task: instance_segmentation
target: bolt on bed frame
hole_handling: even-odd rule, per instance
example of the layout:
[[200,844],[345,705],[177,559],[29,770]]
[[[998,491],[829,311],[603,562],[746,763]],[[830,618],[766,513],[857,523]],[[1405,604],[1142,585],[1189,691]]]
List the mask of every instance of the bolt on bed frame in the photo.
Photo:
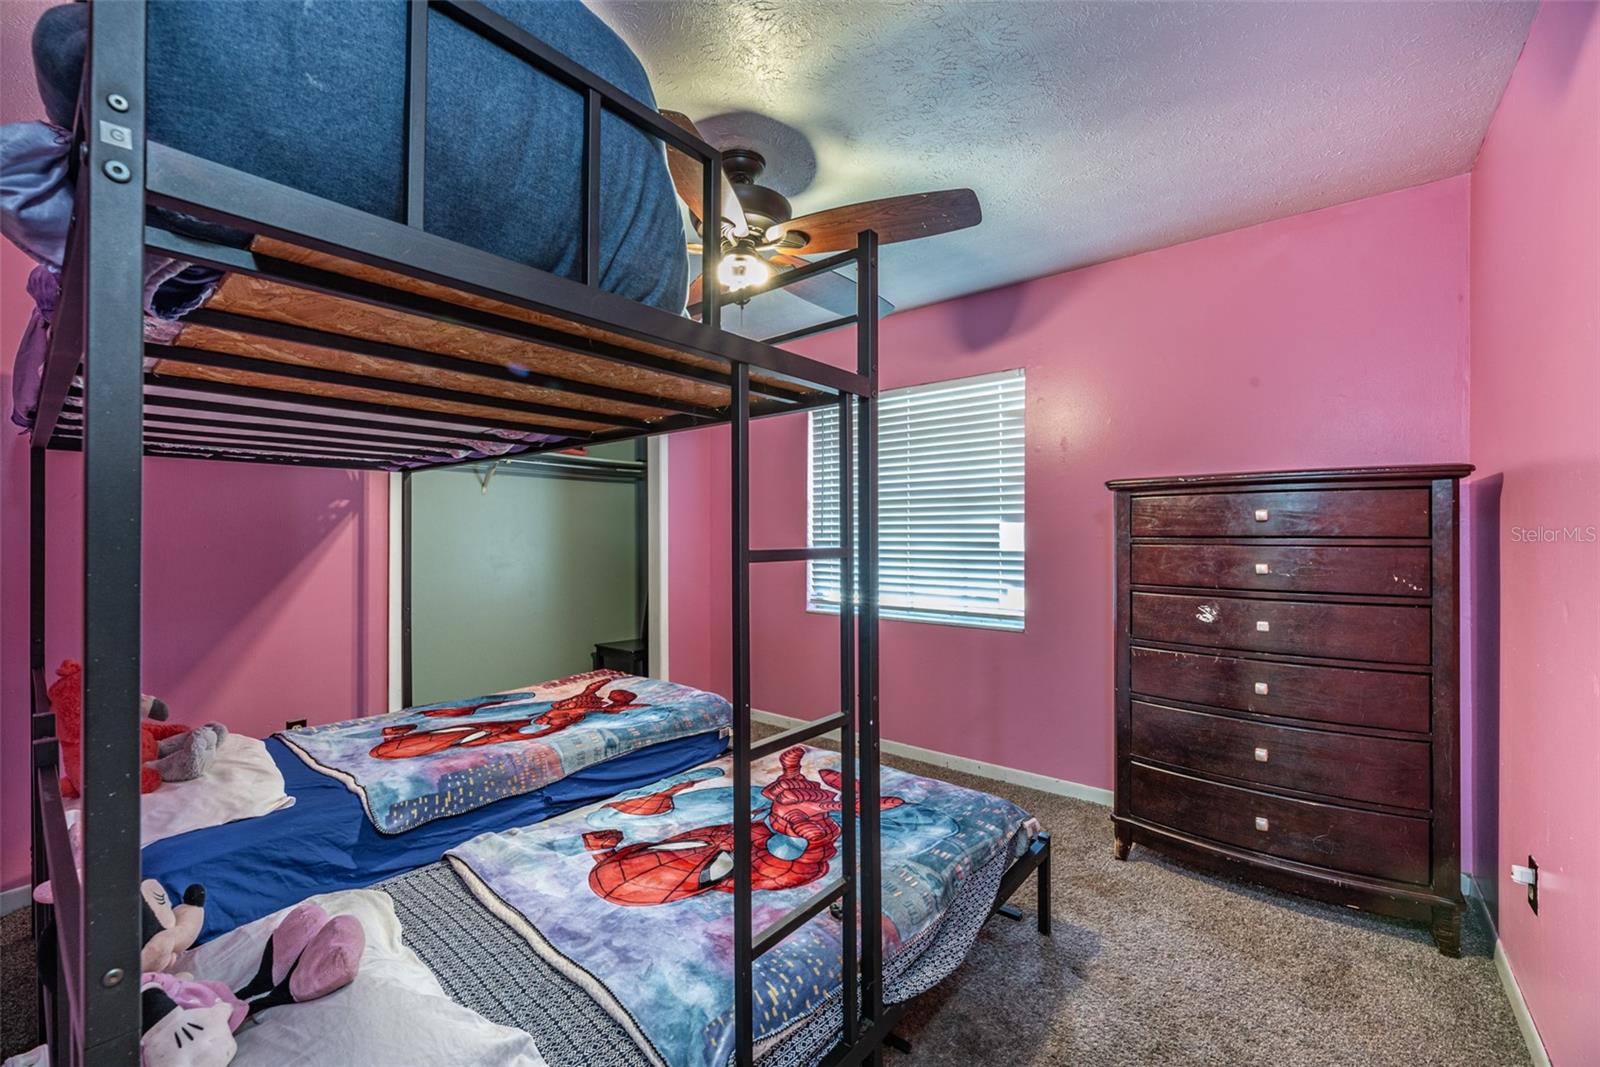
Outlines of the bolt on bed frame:
[[[854,265],[859,283],[857,314],[759,342],[720,330],[720,292],[707,282],[698,324],[599,290],[600,118],[607,112],[701,162],[706,206],[720,203],[721,153],[484,6],[470,0],[409,0],[404,223],[382,219],[145,140],[146,5],[143,0],[91,4],[89,42],[74,138],[76,205],[30,450],[30,624],[33,880],[52,883],[55,904],[33,906],[36,946],[54,973],[40,988],[40,1022],[55,1064],[137,1065],[140,1054],[140,813],[139,768],[141,484],[144,455],[183,455],[183,437],[230,429],[260,401],[289,401],[304,408],[268,423],[278,435],[228,459],[356,469],[454,465],[427,438],[498,423],[425,413],[435,427],[390,421],[417,409],[234,384],[192,383],[187,397],[155,397],[175,429],[145,429],[145,389],[163,383],[143,370],[143,266],[145,250],[373,305],[725,387],[730,404],[714,409],[545,375],[539,386],[668,408],[665,417],[587,436],[596,442],[728,421],[732,436],[734,821],[751,823],[750,762],[833,730],[840,731],[842,796],[860,795],[860,821],[843,817],[843,877],[768,929],[753,930],[751,842],[738,834],[734,870],[736,1060],[754,1061],[754,960],[823,911],[841,904],[844,1036],[827,1063],[875,1062],[901,1010],[884,1004],[879,774],[876,433],[878,237],[864,231],[854,249],[778,276],[747,297],[826,271]],[[561,278],[428,234],[423,228],[428,16],[437,10],[580,94],[584,100],[582,281]],[[749,568],[753,564],[823,559],[841,561],[840,711],[757,744],[751,737]],[[59,754],[45,663],[46,447],[83,452],[83,673],[81,877],[73,860],[58,783]],[[753,550],[749,544],[749,423],[753,416],[810,410],[826,402],[839,406],[842,458],[837,547]],[[683,362],[429,296],[178,235],[145,223],[148,206],[163,207],[316,250],[696,358]],[[419,366],[471,372],[448,356],[255,319],[220,325]],[[773,346],[851,322],[857,326],[857,368],[849,372]],[[1041,836],[1005,876],[1002,901],[1035,869],[1040,873],[1040,930],[1048,933],[1048,836]],[[703,221],[704,277],[715,279],[720,233],[712,210]],[[318,372],[392,394],[430,396],[388,378]],[[303,366],[238,359],[249,372],[306,380]],[[159,358],[227,367],[218,353],[163,349]],[[304,445],[312,434],[349,442],[336,449]],[[852,427],[859,454],[859,493],[852,492]],[[541,405],[509,401],[498,406],[538,416]],[[774,386],[803,383],[802,397]]]

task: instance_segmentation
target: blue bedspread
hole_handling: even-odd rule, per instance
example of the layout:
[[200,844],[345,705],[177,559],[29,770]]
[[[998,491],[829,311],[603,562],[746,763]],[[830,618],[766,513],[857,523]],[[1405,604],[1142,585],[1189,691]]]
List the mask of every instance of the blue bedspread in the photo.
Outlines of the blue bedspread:
[[439,819],[400,835],[379,834],[364,814],[360,800],[341,783],[308,767],[275,737],[266,743],[295,805],[263,816],[198,830],[153,843],[143,849],[143,874],[179,891],[197,881],[208,889],[203,941],[319,893],[364,887],[437,860],[449,849],[480,834],[534,823],[694,767],[718,756],[727,747],[719,732],[659,744],[586,768],[543,789],[499,801],[463,814]]
[[732,706],[720,695],[667,681],[600,670],[557,679],[512,691],[430,704],[387,715],[358,718],[278,735],[305,762],[358,794],[373,825],[382,833],[393,834],[543,787],[587,767],[667,741],[730,727]]
[[[583,988],[647,1051],[650,1062],[683,1067],[722,1067],[734,1058],[732,760],[722,759],[538,825],[474,837],[449,851],[448,860],[471,892],[546,961]],[[928,947],[967,879],[980,871],[993,872],[990,901],[1003,865],[1019,856],[1037,827],[1023,810],[1002,798],[886,767],[882,771],[880,839],[883,880],[883,941],[888,974],[899,974]],[[752,764],[751,880],[754,929],[768,929],[842,876],[845,808],[838,753],[797,745]],[[841,923],[826,910],[756,960],[754,1009],[757,1040],[778,1039],[836,1002],[843,937]]]

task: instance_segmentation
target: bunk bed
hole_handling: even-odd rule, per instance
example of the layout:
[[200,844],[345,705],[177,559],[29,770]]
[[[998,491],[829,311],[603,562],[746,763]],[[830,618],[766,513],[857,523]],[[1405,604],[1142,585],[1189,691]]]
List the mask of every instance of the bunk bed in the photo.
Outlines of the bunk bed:
[[[753,903],[752,834],[732,833],[732,1015],[727,1058],[744,1065],[757,1060],[756,963],[828,911],[840,919],[838,1022],[806,1058],[834,1063],[876,1062],[903,1009],[886,1001],[876,585],[877,236],[863,231],[855,248],[777,277],[760,291],[847,266],[858,273],[858,313],[817,327],[856,326],[857,367],[835,368],[780,347],[721,330],[718,286],[704,285],[697,322],[604,290],[599,267],[603,118],[618,118],[703,167],[703,205],[719,204],[719,152],[485,5],[464,0],[410,0],[405,78],[404,219],[388,220],[173,148],[146,137],[146,3],[132,0],[90,5],[87,52],[71,154],[76,205],[30,439],[33,883],[51,883],[54,903],[34,906],[35,937],[53,939],[55,969],[40,982],[40,1020],[55,1064],[138,1064],[141,1050],[139,720],[141,472],[145,455],[349,469],[414,470],[463,462],[456,445],[500,438],[528,452],[726,423],[732,438],[732,751],[722,772],[731,785],[731,825],[753,825],[752,764],[827,760],[840,798],[858,797],[858,818],[839,817],[839,876],[778,917]],[[571,279],[456,242],[423,228],[429,12],[438,12],[578,95],[582,106],[581,265]],[[750,567],[831,558],[844,563],[840,711],[763,741],[752,737],[750,698]],[[58,785],[59,753],[45,667],[46,449],[81,451],[83,478],[82,872],[76,867]],[[827,406],[838,408],[845,462],[856,448],[860,474],[842,479],[836,547],[751,548],[749,530],[750,420]],[[205,344],[146,345],[143,294],[146,253],[222,271],[225,308],[212,303],[198,322]],[[1048,933],[1048,834],[1018,840],[997,881],[995,909],[1037,871],[1040,931]],[[154,208],[250,235],[247,244],[212,241],[165,226]],[[715,277],[719,236],[715,211],[702,211],[705,277]],[[804,745],[833,732],[840,741],[834,758]]]

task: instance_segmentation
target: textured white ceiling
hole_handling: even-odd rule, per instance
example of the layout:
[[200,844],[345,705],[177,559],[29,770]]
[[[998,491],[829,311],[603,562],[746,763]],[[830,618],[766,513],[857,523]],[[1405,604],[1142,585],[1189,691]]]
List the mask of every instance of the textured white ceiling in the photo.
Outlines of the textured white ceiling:
[[974,229],[883,249],[882,292],[902,309],[1468,171],[1527,34],[1537,4],[1492,2],[1119,3],[758,0],[590,0],[643,58],[662,106],[686,112],[718,147],[750,145],[769,157],[766,182],[791,197],[797,214],[874,197],[961,186],[977,190],[986,220]]

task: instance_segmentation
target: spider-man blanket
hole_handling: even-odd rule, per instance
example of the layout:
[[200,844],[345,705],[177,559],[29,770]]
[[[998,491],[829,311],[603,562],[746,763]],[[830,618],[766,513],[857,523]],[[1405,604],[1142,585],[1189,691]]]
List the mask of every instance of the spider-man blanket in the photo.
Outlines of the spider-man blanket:
[[408,709],[394,714],[352,720],[276,735],[310,766],[341,781],[359,796],[372,825],[382,833],[399,833],[438,818],[468,812],[501,799],[540,789],[584,768],[651,745],[720,730],[731,724],[730,704],[720,696],[681,685],[609,671],[596,671],[538,684],[525,689]]
[[[446,854],[475,896],[528,940],[538,952],[593,995],[655,1062],[681,1067],[715,1067],[729,1061],[733,1046],[731,762],[725,758],[614,799],[532,826],[479,836]],[[966,878],[1008,850],[1018,856],[1031,835],[1032,821],[1019,807],[993,796],[886,768],[882,772],[882,847],[885,956],[920,952]],[[754,923],[758,932],[836,880],[842,871],[838,753],[797,746],[752,766]],[[756,961],[755,1006],[758,1042],[777,1038],[825,1008],[840,986],[841,922],[825,912]]]

